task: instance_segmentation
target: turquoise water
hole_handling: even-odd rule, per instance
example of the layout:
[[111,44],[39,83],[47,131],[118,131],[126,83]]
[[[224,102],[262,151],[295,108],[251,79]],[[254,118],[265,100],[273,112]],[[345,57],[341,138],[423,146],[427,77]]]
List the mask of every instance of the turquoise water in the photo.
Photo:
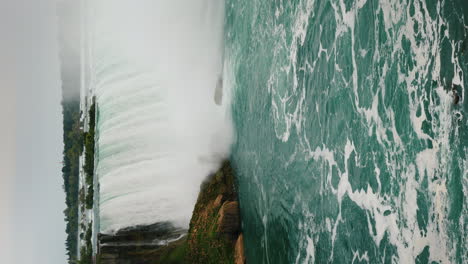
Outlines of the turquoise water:
[[[237,140],[233,148],[232,159],[239,175],[239,189],[247,258],[250,263],[468,263],[467,251],[468,135],[466,92],[468,67],[468,1],[335,1],[227,0],[225,28],[225,85],[230,87],[233,99],[232,108]],[[461,97],[458,104],[454,104],[452,86]]]

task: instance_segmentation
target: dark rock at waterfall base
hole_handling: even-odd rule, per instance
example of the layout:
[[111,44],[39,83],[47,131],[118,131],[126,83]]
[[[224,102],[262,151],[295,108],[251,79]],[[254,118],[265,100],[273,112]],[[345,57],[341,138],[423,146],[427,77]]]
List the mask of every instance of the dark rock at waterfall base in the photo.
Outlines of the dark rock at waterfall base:
[[241,230],[238,198],[235,186],[235,181],[234,172],[229,162],[225,161],[220,169],[203,183],[193,212],[188,235],[187,259],[189,263],[234,263],[234,256],[236,243]]
[[243,239],[241,231],[239,204],[235,187],[234,173],[229,162],[225,161],[220,169],[206,180],[201,186],[200,191],[192,216],[188,233],[184,230],[175,227],[169,223],[158,223],[151,225],[133,227],[122,229],[114,234],[98,234],[98,252],[97,261],[101,264],[186,264],[226,263],[246,264],[244,252]]
[[185,244],[185,238],[186,230],[178,228],[167,222],[157,223],[151,225],[147,225],[131,227],[119,230],[114,234],[98,234],[98,258],[101,264],[131,264],[160,263],[154,261],[177,249],[178,245]]
[[217,232],[224,234],[233,235],[237,235],[240,230],[240,219],[239,206],[237,201],[231,201],[229,202],[225,202],[221,208],[218,213]]
[[171,240],[175,239],[185,233],[186,233],[186,230],[174,227],[171,223],[167,222],[162,222],[149,225],[144,225],[126,228],[118,230],[115,234],[99,234],[98,238],[101,244],[106,244],[110,243],[117,244],[133,243],[142,244],[153,244],[167,240]]

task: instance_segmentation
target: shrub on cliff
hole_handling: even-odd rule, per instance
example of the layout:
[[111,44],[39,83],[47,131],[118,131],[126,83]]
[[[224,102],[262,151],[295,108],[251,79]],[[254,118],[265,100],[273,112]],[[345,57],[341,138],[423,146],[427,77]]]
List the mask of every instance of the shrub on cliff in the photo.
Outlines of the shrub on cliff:
[[219,230],[220,209],[223,208],[223,204],[238,200],[235,188],[233,171],[228,161],[225,161],[220,170],[210,177],[201,185],[201,189],[193,212],[188,235],[188,251],[187,257],[190,263],[234,263],[234,243],[237,236],[236,232],[227,234],[223,230]]

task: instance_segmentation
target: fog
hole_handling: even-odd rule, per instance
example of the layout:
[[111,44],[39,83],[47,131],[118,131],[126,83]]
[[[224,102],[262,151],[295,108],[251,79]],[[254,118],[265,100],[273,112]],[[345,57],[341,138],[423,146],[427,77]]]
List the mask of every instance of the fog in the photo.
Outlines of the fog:
[[81,39],[81,17],[80,1],[65,0],[57,2],[57,8],[58,30],[57,39],[59,43],[60,68],[61,74],[63,99],[66,101],[73,100],[79,100],[80,90],[80,61]]
[[61,95],[58,56],[55,2],[50,0],[40,1],[19,0],[15,1],[0,1],[0,34],[2,38],[0,45],[0,118],[1,122],[0,181],[0,263],[37,263],[62,264],[66,262],[65,245],[65,225],[62,212],[65,207],[60,164],[63,147],[62,138],[62,124],[60,104]]
[[95,1],[89,4],[90,53],[91,83],[96,92],[99,111],[98,134],[98,175],[101,189],[100,194],[101,232],[111,232],[130,225],[147,224],[163,221],[170,221],[181,227],[187,228],[201,183],[209,174],[217,169],[223,159],[228,157],[231,143],[233,139],[231,123],[229,116],[229,97],[220,98],[220,105],[215,103],[215,92],[218,82],[222,77],[224,2],[219,0],[121,1]]

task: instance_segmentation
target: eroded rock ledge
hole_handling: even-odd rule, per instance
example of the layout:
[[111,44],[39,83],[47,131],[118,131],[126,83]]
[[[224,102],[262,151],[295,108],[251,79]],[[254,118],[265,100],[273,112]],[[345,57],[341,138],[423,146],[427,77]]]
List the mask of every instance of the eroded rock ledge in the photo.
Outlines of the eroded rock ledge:
[[163,222],[150,225],[139,226],[122,229],[114,234],[98,234],[98,262],[104,264],[146,264],[161,263],[154,260],[159,259],[181,244],[185,243],[184,237],[186,234],[186,230],[180,229],[167,222]]
[[188,258],[191,263],[231,263],[242,264],[246,263],[244,254],[243,239],[241,231],[239,203],[235,186],[234,172],[229,162],[225,161],[220,170],[210,177],[202,184],[192,217],[188,237]]
[[236,190],[234,173],[229,161],[225,161],[217,172],[209,177],[201,186],[199,195],[194,208],[188,231],[175,228],[169,223],[160,223],[123,229],[112,235],[99,235],[98,240],[99,253],[97,257],[98,263],[105,264],[187,264],[216,264],[229,263],[242,264],[246,263],[238,198]]

